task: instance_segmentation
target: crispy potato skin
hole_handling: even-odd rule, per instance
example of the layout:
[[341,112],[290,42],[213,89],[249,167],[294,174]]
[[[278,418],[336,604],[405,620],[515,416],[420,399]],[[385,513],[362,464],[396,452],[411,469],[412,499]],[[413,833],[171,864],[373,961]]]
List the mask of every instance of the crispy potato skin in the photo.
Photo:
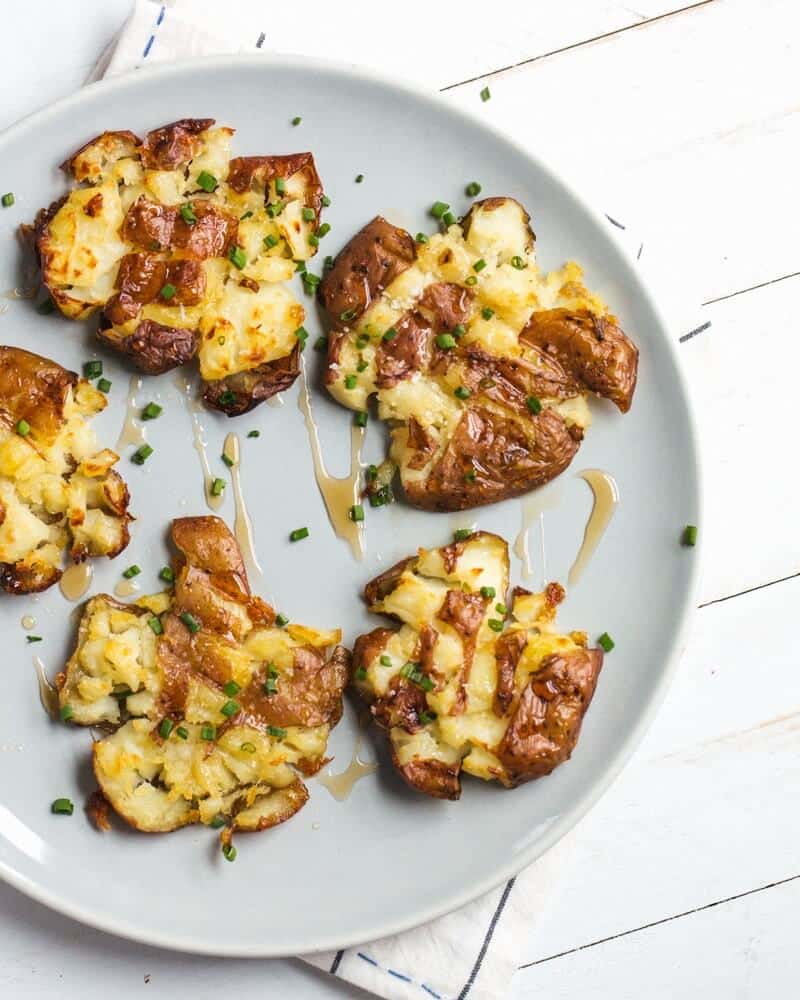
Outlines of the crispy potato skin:
[[181,366],[193,358],[197,352],[200,336],[193,330],[166,326],[150,319],[146,319],[139,323],[134,333],[126,337],[119,336],[111,324],[106,325],[103,319],[96,335],[100,341],[128,356],[136,368],[149,375],[160,375]]
[[[565,597],[562,586],[552,582],[538,596],[515,587],[508,624],[498,632],[488,620],[507,617],[502,608],[508,576],[508,550],[502,538],[478,531],[465,540],[406,559],[366,585],[365,596],[372,611],[389,615],[397,621],[395,628],[380,627],[357,638],[352,656],[356,689],[369,706],[372,719],[388,733],[395,768],[409,785],[435,798],[454,800],[460,796],[462,770],[510,788],[546,775],[570,757],[576,745],[582,721],[592,699],[604,658],[601,650],[584,648],[585,637],[557,635],[553,627],[556,610]],[[448,585],[437,611],[430,615],[444,582]],[[483,580],[492,580],[493,596],[481,592]],[[460,657],[453,659],[453,640],[460,644]],[[407,657],[407,667],[398,668]]]
[[523,691],[498,752],[512,786],[547,775],[559,765],[569,759],[578,739],[583,718],[593,697],[603,660],[602,650],[579,649],[567,654],[549,656],[542,664]]
[[261,365],[255,368],[228,376],[224,379],[203,382],[203,399],[208,407],[224,413],[231,417],[241,415],[251,410],[260,403],[287,389],[294,383],[300,372],[300,348],[299,343],[289,355]]
[[68,394],[78,384],[78,376],[50,360],[19,348],[0,345],[0,424],[11,429],[21,420],[26,420],[36,435],[45,443],[51,443],[64,422],[64,411]]
[[351,239],[319,286],[319,298],[330,324],[326,383],[339,402],[354,409],[364,409],[370,396],[377,394],[379,416],[390,423],[391,459],[397,465],[408,502],[419,508],[444,512],[468,509],[527,493],[560,475],[574,458],[590,420],[586,399],[591,394],[609,398],[625,413],[630,407],[636,383],[638,351],[597,297],[582,285],[580,269],[573,261],[550,275],[540,274],[533,255],[535,238],[526,209],[512,198],[489,198],[475,203],[462,221],[416,245],[409,234],[378,216]]
[[[223,842],[235,831],[261,831],[289,819],[306,803],[309,793],[301,777],[315,774],[324,764],[327,733],[341,718],[343,691],[350,677],[350,653],[336,641],[339,635],[291,625],[284,632],[276,628],[273,608],[251,593],[242,554],[232,533],[218,517],[176,518],[171,527],[176,550],[174,594],[143,599],[143,605],[123,605],[104,594],[88,602],[60,695],[61,703],[76,704],[75,721],[92,725],[99,719],[113,732],[93,746],[94,769],[101,791],[116,813],[142,832],[165,832],[222,815],[227,819]],[[131,661],[137,665],[129,691],[110,716],[105,706],[116,669],[132,670]],[[183,736],[160,731],[164,718],[185,726]],[[97,695],[83,695],[106,676],[112,679]],[[153,601],[158,601],[160,630],[151,630]],[[135,640],[130,614],[139,617],[142,639]],[[210,723],[213,737],[201,735]],[[112,667],[101,666],[107,656]],[[227,688],[235,679],[234,694]],[[118,632],[126,637],[120,647]]]
[[[294,273],[293,261],[310,259],[317,251],[313,235],[321,224],[324,190],[311,153],[230,158],[231,128],[215,128],[212,117],[175,120],[140,137],[129,131],[106,131],[85,144],[62,165],[78,186],[38,214],[31,231],[45,286],[64,315],[83,320],[99,310],[98,337],[102,343],[127,356],[135,367],[150,375],[164,374],[198,356],[207,406],[236,417],[290,386],[300,372],[295,332],[304,320],[304,308],[284,286]],[[241,298],[242,287],[254,293],[251,301]]]
[[638,349],[611,318],[598,316],[586,310],[551,309],[534,313],[519,338],[522,342],[537,349],[561,367],[567,375],[584,384],[593,392],[609,399],[624,413],[630,409],[637,380],[638,364]]

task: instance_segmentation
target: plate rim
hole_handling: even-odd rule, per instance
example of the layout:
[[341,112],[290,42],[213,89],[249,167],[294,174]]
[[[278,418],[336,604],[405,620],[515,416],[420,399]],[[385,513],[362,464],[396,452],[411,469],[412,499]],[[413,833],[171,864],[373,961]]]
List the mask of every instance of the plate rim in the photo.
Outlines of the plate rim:
[[[681,600],[678,622],[656,683],[650,690],[638,719],[618,745],[599,778],[550,824],[543,836],[496,867],[493,873],[479,882],[471,882],[439,903],[385,921],[381,927],[341,936],[333,929],[309,951],[308,942],[274,948],[265,942],[256,946],[237,946],[235,942],[196,941],[176,933],[149,932],[145,927],[70,901],[16,870],[13,866],[0,860],[0,879],[38,903],[89,927],[143,944],[184,953],[231,958],[282,958],[338,950],[405,932],[457,910],[503,884],[540,858],[580,822],[620,775],[655,718],[677,671],[696,614],[704,548],[703,535],[700,531],[687,586]],[[665,341],[676,372],[676,386],[684,408],[696,488],[695,504],[698,521],[702,525],[705,502],[702,456],[696,413],[682,359],[649,278],[632,264],[629,251],[614,228],[605,226],[605,216],[545,159],[472,110],[450,104],[439,92],[370,67],[294,53],[261,52],[185,58],[169,63],[136,68],[107,79],[95,81],[45,107],[33,111],[0,132],[0,148],[27,130],[44,127],[49,118],[58,116],[98,91],[113,92],[135,87],[137,79],[168,79],[203,68],[206,72],[225,71],[241,66],[256,70],[282,67],[302,72],[305,68],[335,73],[366,86],[379,85],[406,94],[503,141],[563,192],[596,223],[636,278],[642,298],[655,317],[659,335]]]

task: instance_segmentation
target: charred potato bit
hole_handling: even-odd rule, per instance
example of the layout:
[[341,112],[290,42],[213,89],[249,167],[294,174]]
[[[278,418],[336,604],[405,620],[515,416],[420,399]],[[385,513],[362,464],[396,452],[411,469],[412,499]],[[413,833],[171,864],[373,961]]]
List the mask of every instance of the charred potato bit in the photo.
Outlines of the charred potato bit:
[[391,449],[408,500],[413,506],[442,511],[466,509],[524,493],[558,476],[571,462],[590,423],[589,394],[610,398],[623,413],[630,408],[636,382],[638,351],[600,300],[583,286],[581,269],[574,261],[547,275],[537,269],[533,236],[526,210],[512,198],[490,198],[475,204],[462,221],[421,242],[378,216],[345,246],[319,286],[319,298],[330,323],[326,382],[333,397],[353,410],[366,411],[369,396],[377,395],[379,417],[390,423]]
[[129,495],[126,485],[113,467],[119,456],[109,449],[98,450],[96,437],[88,421],[107,406],[106,397],[91,384],[49,360],[18,348],[0,345],[0,588],[14,595],[42,591],[60,580],[63,553],[75,564],[93,556],[115,556],[129,544]]
[[280,629],[273,608],[251,594],[238,543],[223,522],[215,516],[175,519],[171,533],[179,554],[174,565],[174,590],[125,605],[104,594],[88,601],[79,629],[77,645],[67,664],[59,702],[70,709],[69,721],[81,725],[100,725],[114,731],[93,744],[94,771],[102,793],[117,813],[138,830],[162,833],[190,823],[218,823],[221,816],[230,830],[263,830],[293,816],[309,797],[301,776],[313,775],[324,764],[328,735],[342,713],[342,692],[349,678],[349,654],[339,643],[340,631],[322,632],[293,623]]
[[230,415],[242,413],[291,385],[299,372],[296,331],[303,325],[304,309],[284,285],[295,274],[296,262],[310,259],[316,252],[324,192],[311,154],[230,158],[232,128],[215,128],[213,119],[185,119],[152,131],[142,140],[130,132],[106,132],[84,146],[62,167],[79,186],[38,215],[35,226],[36,244],[44,282],[61,312],[80,320],[101,309],[98,337],[148,374],[161,374],[198,357],[206,404]]
[[582,720],[592,698],[604,656],[600,649],[587,649],[584,633],[558,634],[554,624],[557,606],[565,596],[560,584],[550,583],[541,595],[515,589],[510,611],[504,603],[509,580],[508,548],[503,538],[478,531],[463,540],[407,558],[368,584],[364,593],[371,610],[399,621],[400,628],[378,628],[356,640],[353,657],[355,683],[377,723],[387,730],[394,766],[409,785],[436,798],[458,799],[461,771],[511,787],[548,774],[569,758],[577,742]]

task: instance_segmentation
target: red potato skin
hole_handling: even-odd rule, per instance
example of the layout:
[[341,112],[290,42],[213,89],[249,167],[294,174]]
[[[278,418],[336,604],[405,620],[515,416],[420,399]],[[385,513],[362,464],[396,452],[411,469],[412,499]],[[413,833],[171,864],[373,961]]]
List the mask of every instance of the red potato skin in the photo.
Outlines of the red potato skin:
[[261,365],[255,368],[228,376],[224,379],[203,382],[203,399],[208,407],[220,411],[230,417],[238,416],[249,411],[262,402],[287,389],[294,383],[300,372],[300,347],[298,343],[289,355]]

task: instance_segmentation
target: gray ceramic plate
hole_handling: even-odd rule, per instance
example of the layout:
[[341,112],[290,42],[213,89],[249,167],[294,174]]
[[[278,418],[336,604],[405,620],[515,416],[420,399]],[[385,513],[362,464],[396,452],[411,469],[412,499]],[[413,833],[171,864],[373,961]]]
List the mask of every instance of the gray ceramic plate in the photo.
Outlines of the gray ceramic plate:
[[[379,774],[361,781],[344,804],[313,780],[311,801],[295,819],[269,833],[240,837],[236,864],[222,860],[213,831],[195,827],[166,836],[93,832],[79,808],[71,819],[50,815],[49,804],[58,795],[82,802],[91,789],[88,733],[50,723],[39,706],[34,671],[19,618],[31,612],[44,641],[34,648],[54,674],[74,639],[75,613],[56,588],[38,598],[0,598],[5,695],[0,702],[0,875],[46,905],[103,929],[161,946],[223,955],[272,956],[342,946],[396,932],[458,907],[516,873],[564,835],[607,786],[644,732],[678,655],[695,588],[697,554],[677,544],[682,525],[700,521],[696,439],[672,342],[647,291],[602,219],[538,161],[486,126],[429,96],[362,72],[301,59],[260,57],[208,60],[140,73],[93,86],[21,123],[0,138],[2,189],[16,192],[16,205],[0,211],[0,288],[12,288],[22,280],[14,228],[64,189],[56,164],[104,127],[143,131],[180,117],[209,116],[236,127],[235,152],[245,154],[312,149],[332,203],[324,252],[332,253],[378,211],[414,232],[432,227],[425,209],[439,197],[464,210],[464,182],[478,178],[486,195],[510,194],[525,203],[534,219],[540,262],[549,268],[575,256],[586,266],[588,284],[609,301],[641,348],[641,375],[633,410],[624,419],[608,404],[594,406],[595,422],[574,466],[558,481],[559,507],[546,515],[548,577],[564,580],[582,534],[592,495],[575,474],[587,466],[607,469],[620,484],[621,506],[593,561],[562,609],[564,625],[615,636],[576,754],[552,776],[511,792],[467,778],[460,803],[430,801],[403,788],[382,756]],[[347,642],[373,624],[358,599],[364,581],[420,545],[444,544],[457,524],[474,522],[513,540],[520,523],[520,501],[510,501],[458,518],[412,511],[402,504],[368,513],[366,559],[359,565],[332,533],[315,482],[295,385],[280,408],[265,406],[235,422],[238,430],[261,429],[259,440],[245,440],[242,475],[265,575],[260,591],[295,620],[343,628]],[[121,560],[98,562],[94,590],[112,589],[124,564],[139,563],[144,588],[157,589],[156,572],[168,555],[164,536],[171,516],[204,513],[199,464],[191,442],[189,418],[171,375],[147,381],[139,400],[157,399],[166,410],[150,434],[156,452],[142,469],[122,459],[136,517],[131,544]],[[40,317],[27,301],[12,301],[0,320],[1,342],[27,347],[76,370],[93,350],[89,329],[54,316]],[[317,392],[314,405],[331,471],[347,471],[351,415]],[[129,372],[107,352],[104,370],[113,383],[108,409],[98,421],[102,441],[113,445],[122,420]],[[349,759],[357,728],[352,705],[330,743],[340,771]],[[203,416],[211,457],[218,455],[230,421],[210,414]],[[382,455],[381,429],[372,426],[364,456],[371,461]],[[288,531],[308,524],[311,539],[290,546]],[[312,305],[307,324],[314,342],[320,327]],[[231,496],[220,513],[232,518]]]

